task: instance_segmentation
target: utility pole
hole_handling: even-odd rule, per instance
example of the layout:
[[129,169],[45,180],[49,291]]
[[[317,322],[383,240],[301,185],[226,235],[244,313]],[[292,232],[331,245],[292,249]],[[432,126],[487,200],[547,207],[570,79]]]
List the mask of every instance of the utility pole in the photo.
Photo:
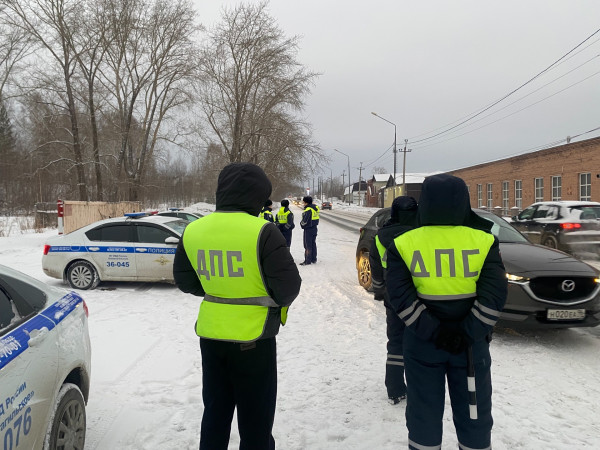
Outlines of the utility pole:
[[411,149],[407,149],[407,145],[408,139],[405,139],[405,145],[403,150],[403,178],[402,191],[402,195],[407,195],[406,190],[405,176],[406,172],[406,153],[411,151]]
[[344,169],[342,175],[343,181],[342,185],[345,186],[345,171]]
[[362,206],[361,186],[362,178],[362,162],[360,162],[359,175],[359,189],[358,187],[359,195],[359,203],[358,201],[359,206]]

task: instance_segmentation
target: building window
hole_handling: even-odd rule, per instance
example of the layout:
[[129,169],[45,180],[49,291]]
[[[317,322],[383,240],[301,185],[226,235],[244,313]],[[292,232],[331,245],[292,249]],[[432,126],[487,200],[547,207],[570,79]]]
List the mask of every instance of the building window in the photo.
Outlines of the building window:
[[552,182],[552,201],[557,201],[561,200],[562,183],[562,179],[561,176],[552,176],[551,180]]
[[591,173],[580,173],[579,176],[579,199],[582,201],[591,201]]
[[503,181],[502,184],[502,214],[506,216],[509,214],[509,182],[507,181]]
[[488,183],[487,186],[487,207],[489,211],[493,210],[493,185],[492,183]]
[[534,202],[539,202],[543,201],[544,195],[544,185],[543,181],[544,181],[542,177],[538,177],[540,178],[535,178],[535,197]]
[[522,209],[522,180],[515,180],[515,205],[518,209],[520,212]]
[[482,184],[477,184],[477,207],[480,208],[481,208],[483,204],[482,199]]

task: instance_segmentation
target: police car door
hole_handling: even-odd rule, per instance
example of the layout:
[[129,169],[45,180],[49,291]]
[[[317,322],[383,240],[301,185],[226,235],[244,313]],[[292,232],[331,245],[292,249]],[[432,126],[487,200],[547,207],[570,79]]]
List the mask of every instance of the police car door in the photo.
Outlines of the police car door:
[[[24,304],[18,293],[10,289],[4,279],[0,278],[0,448],[9,449],[41,449],[47,426],[48,413],[52,408],[51,404],[57,384],[58,347],[56,341],[56,331],[54,323],[43,315],[35,313],[30,305]],[[42,292],[30,287],[30,294],[37,297],[39,301],[45,304],[45,296]]]
[[176,247],[176,242],[169,244],[165,242],[168,238],[173,237],[178,238],[174,233],[158,225],[153,224],[135,223],[136,235],[135,249],[138,272],[138,280],[143,281],[173,281],[173,264]]
[[133,243],[134,228],[130,222],[118,222],[103,225],[87,232],[86,236],[89,242],[87,247],[91,257],[99,269],[101,280],[126,281],[135,280],[136,274],[136,268],[135,249]]

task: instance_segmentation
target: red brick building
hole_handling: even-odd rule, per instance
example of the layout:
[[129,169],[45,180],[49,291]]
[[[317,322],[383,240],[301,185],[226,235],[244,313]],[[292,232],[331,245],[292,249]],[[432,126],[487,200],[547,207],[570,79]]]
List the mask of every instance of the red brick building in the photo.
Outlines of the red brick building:
[[539,201],[564,200],[587,200],[600,202],[600,137],[591,139],[490,162],[447,172],[465,180],[469,188],[472,207],[483,207],[507,215],[512,215],[533,203]]

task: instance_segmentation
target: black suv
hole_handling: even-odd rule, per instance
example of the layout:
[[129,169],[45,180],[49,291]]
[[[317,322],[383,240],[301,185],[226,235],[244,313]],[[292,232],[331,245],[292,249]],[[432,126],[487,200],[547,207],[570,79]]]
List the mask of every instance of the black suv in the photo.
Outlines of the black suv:
[[579,201],[553,201],[549,202],[538,202],[531,205],[516,216],[512,217],[511,224],[529,239],[533,244],[540,244],[572,253],[590,252],[600,255],[600,203]]
[[[500,317],[499,326],[522,328],[559,328],[596,326],[600,324],[600,286],[598,270],[588,264],[558,250],[532,244],[506,220],[486,211],[474,209],[477,214],[493,223],[491,231],[499,240],[501,253],[509,282],[507,301]],[[376,212],[360,230],[360,236],[356,253],[356,264],[359,284],[367,290],[371,290],[371,270],[369,260],[369,251],[377,231],[390,217],[390,208],[385,208]]]

